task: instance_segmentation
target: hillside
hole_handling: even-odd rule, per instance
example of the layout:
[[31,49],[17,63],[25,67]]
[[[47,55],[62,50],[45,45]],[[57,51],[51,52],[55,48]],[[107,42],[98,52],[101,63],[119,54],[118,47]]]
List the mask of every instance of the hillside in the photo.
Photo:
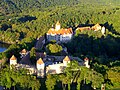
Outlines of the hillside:
[[0,13],[7,14],[11,13],[15,13],[22,12],[22,11],[31,9],[34,10],[34,9],[41,10],[42,8],[51,7],[64,5],[67,6],[71,6],[83,3],[88,4],[94,4],[109,5],[109,4],[112,5],[110,4],[120,5],[120,1],[118,0],[0,0]]
[[[35,0],[20,0],[19,2],[16,0],[11,0],[13,2],[10,2],[10,0],[4,0],[4,2],[0,3],[2,6],[3,4],[2,8],[6,3],[6,6],[11,7],[10,10],[6,9],[6,8],[0,10],[4,10],[5,9],[9,11],[4,11],[9,13],[11,9],[12,10],[16,13],[2,14],[0,16],[0,41],[3,42],[12,44],[17,43],[19,43],[25,45],[21,47],[28,48],[28,45],[22,43],[24,43],[33,42],[34,40],[47,32],[52,25],[55,25],[56,21],[60,21],[62,29],[63,28],[67,28],[72,27],[74,31],[79,25],[85,25],[90,24],[92,25],[98,23],[105,26],[108,32],[107,36],[106,37],[105,45],[104,45],[108,50],[109,51],[105,52],[108,57],[112,56],[113,54],[113,57],[119,57],[119,53],[116,54],[116,51],[119,51],[119,48],[115,48],[120,45],[119,40],[120,39],[115,39],[120,37],[120,28],[119,23],[120,23],[119,19],[120,11],[119,0],[101,0],[103,1],[97,0],[87,0],[86,4],[84,0],[70,0],[70,2],[67,1],[69,0],[61,0],[58,2],[59,0],[54,1],[54,0],[49,1],[50,3],[48,8],[45,4],[48,4],[48,1]],[[85,55],[88,54],[88,55],[92,53],[94,55],[98,56],[100,55],[95,53],[101,50],[101,54],[103,49],[102,47],[101,47],[94,52],[92,50],[90,51],[89,46],[88,48],[86,44],[86,49],[73,52],[71,52],[71,53],[80,57],[80,55],[84,53]],[[88,38],[90,37],[97,38],[99,42],[101,35],[98,33],[88,32],[83,34],[88,34]],[[41,1],[43,7],[34,8],[40,5],[40,3],[35,4],[37,5],[32,5],[37,2],[35,1],[39,2]],[[115,53],[112,53],[114,54],[109,53],[110,47],[115,47],[110,51]],[[112,45],[108,47],[108,43],[110,42],[114,43]],[[8,1],[12,6],[8,5]],[[109,4],[107,3],[111,3],[108,1],[110,1],[113,3]],[[84,47],[84,43],[83,45],[80,49]],[[90,52],[90,53],[85,51],[89,50]],[[114,4],[117,2],[119,4]],[[86,40],[90,40],[89,39],[86,38]],[[101,42],[101,44],[105,44],[103,43]],[[97,45],[96,42],[95,45]],[[75,46],[71,47],[74,48],[74,47]],[[29,2],[30,4],[27,3]],[[47,3],[42,3],[45,2]],[[79,44],[78,47],[79,49]]]
[[[19,0],[2,0],[0,4],[1,8],[0,21],[0,35],[4,36],[5,38],[4,40],[1,36],[0,38],[0,42],[1,41],[9,43],[14,43],[23,39],[23,38],[27,38],[32,36],[33,39],[33,37],[35,38],[46,33],[47,31],[52,25],[54,23],[58,20],[60,20],[61,23],[63,28],[66,27],[71,27],[74,29],[75,29],[77,25],[85,23],[93,24],[98,23],[103,24],[107,23],[111,25],[113,28],[109,31],[120,33],[119,19],[120,9],[119,5],[119,0],[76,0],[52,0],[48,2],[47,0]],[[113,3],[111,4],[107,4],[111,2],[108,1],[110,1]],[[117,2],[118,4],[114,4]]]
[[[20,75],[21,77],[18,76],[19,73],[14,72],[8,68],[2,68],[2,74],[0,74],[3,78],[1,78],[3,83],[0,83],[0,86],[6,86],[6,89],[13,90],[13,87],[20,90],[26,90],[28,86],[28,88],[33,89],[35,86],[36,88],[35,90],[41,89],[39,90],[46,90],[48,87],[48,90],[52,87],[54,88],[51,90],[61,90],[65,89],[70,90],[89,90],[84,88],[84,84],[90,85],[95,83],[99,90],[102,82],[106,84],[106,90],[112,90],[112,88],[120,88],[120,79],[117,77],[120,77],[120,21],[119,17],[120,15],[120,0],[0,0],[0,42],[7,43],[11,44],[8,49],[0,54],[0,60],[2,60],[4,64],[0,64],[4,66],[9,63],[9,58],[13,55],[18,58],[18,62],[21,60],[19,52],[23,49],[30,51],[30,62],[37,61],[35,52],[46,52],[47,56],[51,53],[46,49],[48,42],[46,43],[43,48],[36,49],[34,46],[38,39],[39,38],[44,35],[44,37],[46,33],[51,27],[55,26],[56,22],[59,21],[61,25],[61,28],[72,28],[73,31],[76,31],[70,42],[62,44],[67,48],[68,55],[78,57],[84,60],[85,56],[89,58],[90,62],[89,62],[92,72],[89,72],[90,69],[77,69],[76,66],[77,64],[71,63],[71,67],[66,70],[70,70],[66,74],[54,75],[48,75],[44,81],[43,78],[40,82],[41,84],[34,82],[29,83],[32,78],[26,77]],[[103,27],[104,26],[106,31],[104,35],[102,35],[101,30],[97,31],[89,30],[80,31],[76,30],[78,27],[90,26],[91,27],[98,23]],[[71,80],[74,80],[77,85],[76,87],[73,82],[71,84]],[[23,77],[28,79],[20,81]],[[54,41],[51,41],[51,45],[55,43]],[[54,44],[52,49],[56,50]],[[65,85],[65,88],[61,86],[62,84]],[[53,53],[53,55],[57,55],[57,53]],[[100,81],[104,78],[104,82]],[[59,85],[61,89],[57,89],[58,88]],[[76,72],[77,70],[81,73]],[[81,81],[86,82],[85,84]],[[71,70],[76,70],[74,72]],[[74,78],[74,76],[79,78]],[[97,84],[97,82],[101,84]],[[95,70],[95,72],[92,71]],[[7,72],[10,71],[10,73]],[[101,75],[99,75],[102,74],[102,78]],[[36,86],[41,86],[37,87]]]
[[23,10],[34,9],[39,9],[51,6],[62,5],[71,5],[76,4],[80,1],[76,0],[1,0],[0,3],[0,12],[3,13],[9,13],[18,12],[22,12]]

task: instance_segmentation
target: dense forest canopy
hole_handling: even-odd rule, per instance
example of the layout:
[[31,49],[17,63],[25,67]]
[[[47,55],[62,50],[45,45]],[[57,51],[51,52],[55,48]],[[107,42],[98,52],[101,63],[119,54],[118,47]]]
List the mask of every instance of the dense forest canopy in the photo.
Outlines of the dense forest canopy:
[[[97,23],[98,23],[102,26],[105,26],[106,30],[106,35],[104,36],[103,37],[100,31],[96,32],[92,31],[85,31],[81,32],[77,31],[74,38],[73,37],[70,43],[64,44],[68,49],[69,55],[80,57],[82,59],[87,56],[89,59],[90,57],[90,62],[91,68],[95,70],[96,71],[90,71],[86,69],[83,68],[83,73],[80,73],[77,74],[81,74],[77,82],[78,84],[77,88],[80,89],[80,82],[84,81],[90,82],[92,77],[86,77],[86,80],[84,80],[84,77],[80,77],[87,73],[84,73],[84,72],[88,71],[88,75],[91,76],[92,73],[96,73],[94,77],[97,77],[92,80],[94,83],[97,82],[97,78],[101,79],[102,78],[106,84],[110,84],[106,88],[110,88],[119,87],[120,83],[120,80],[115,78],[120,76],[119,70],[120,58],[120,23],[119,17],[120,13],[120,0],[0,0],[0,42],[3,42],[7,43],[12,44],[5,52],[1,53],[0,54],[0,59],[4,60],[4,61],[8,62],[10,57],[14,54],[17,58],[21,56],[18,54],[21,50],[25,48],[25,49],[30,50],[31,62],[35,62],[35,57],[36,59],[35,52],[37,51],[34,47],[37,38],[43,35],[59,20],[62,28],[68,28],[70,27],[75,31],[77,27],[84,26],[91,26]],[[74,78],[73,74],[76,74],[76,72],[71,72],[67,67],[68,71],[64,74],[58,75],[48,75],[46,81],[41,84],[41,88],[43,86],[42,85],[46,84],[46,88],[56,88],[60,83],[64,84],[62,88],[67,85],[70,90],[70,85],[72,85],[72,83],[70,83],[70,79]],[[48,52],[54,55],[54,51],[55,51],[53,47],[58,46],[58,45],[54,44],[50,44],[48,48]],[[10,77],[4,77],[3,81],[7,79],[7,78],[11,80],[11,82],[13,77],[9,76]],[[55,50],[59,52],[63,49],[59,46],[59,48]],[[6,73],[6,71],[3,67],[3,73]],[[113,86],[107,81],[110,80],[113,85]],[[51,80],[52,78],[53,82],[51,84]],[[16,83],[20,83],[17,80]],[[10,72],[14,74],[11,70]],[[101,87],[98,84],[99,88]],[[19,62],[20,58],[18,58]],[[106,75],[108,75],[107,77],[106,79]],[[35,87],[29,86],[33,88]],[[10,84],[10,85],[15,86],[11,84]],[[71,75],[71,77],[68,76]],[[102,80],[100,83],[101,84]],[[9,85],[9,81],[8,84]]]
[[[81,47],[79,47],[79,43],[77,44],[78,48],[74,53],[74,49],[71,53],[70,51],[71,54],[76,55],[80,57],[82,53],[83,54],[86,55],[88,54],[97,55],[97,57],[102,54],[103,50],[101,46],[102,45],[104,45],[106,52],[105,52],[107,56],[111,56],[111,53],[114,57],[119,56],[119,52],[115,52],[120,50],[119,49],[119,42],[120,32],[120,28],[119,24],[120,22],[119,18],[120,10],[120,5],[119,7],[120,1],[118,0],[19,0],[1,0],[0,7],[0,37],[0,41],[12,44],[14,43],[19,44],[21,48],[28,48],[30,51],[30,45],[24,43],[32,42],[37,38],[45,34],[52,26],[53,25],[59,20],[62,28],[67,28],[72,27],[75,32],[76,27],[83,26],[93,25],[97,23],[98,23],[105,27],[107,31],[105,40],[101,42],[101,35],[98,31],[97,33],[91,32],[83,32],[81,33],[77,32],[78,36],[82,36],[82,34],[88,35],[88,36],[89,39],[85,38],[88,42],[89,43],[93,43],[93,46],[95,43],[95,46],[99,46],[99,48],[95,48],[95,50],[91,50],[90,48],[91,44],[88,48],[87,45],[85,49],[84,44],[84,42],[80,41],[84,45],[80,44]],[[78,43],[81,37],[78,37]],[[84,47],[84,51],[79,48],[83,48]],[[75,37],[72,41],[74,42]],[[112,46],[114,48],[109,48]],[[99,51],[101,52],[97,53],[95,53]],[[110,45],[109,41],[110,42],[112,43]],[[89,38],[90,37],[92,37],[92,39]],[[74,48],[74,47],[75,46],[71,47]],[[97,41],[94,40],[96,39]],[[35,44],[30,44],[33,45]]]
[[61,5],[66,5],[70,6],[79,4],[84,3],[98,4],[105,5],[114,4],[112,3],[119,5],[120,5],[120,1],[118,0],[1,0],[0,3],[0,12],[3,13],[8,13],[23,12],[24,10],[31,9],[37,9],[39,10],[46,7],[49,7]]

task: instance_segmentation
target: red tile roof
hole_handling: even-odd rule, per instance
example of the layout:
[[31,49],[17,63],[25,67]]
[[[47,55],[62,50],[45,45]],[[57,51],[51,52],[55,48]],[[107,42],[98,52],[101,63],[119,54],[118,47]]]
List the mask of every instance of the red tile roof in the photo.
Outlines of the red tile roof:
[[81,31],[85,30],[90,30],[92,28],[88,27],[80,27],[76,29]]
[[95,30],[98,28],[96,27],[102,27],[97,23],[96,25],[92,26],[92,29]]
[[63,60],[64,61],[70,61],[70,59],[67,55]]
[[17,60],[17,59],[13,54],[12,57],[11,56],[10,60]]
[[20,52],[23,53],[27,53],[27,51],[28,50],[24,49]]
[[60,23],[61,22],[57,21],[56,25],[60,25]]
[[43,58],[38,58],[40,59],[36,62],[39,64],[43,64],[44,63],[42,59]]
[[84,61],[88,61],[89,60],[86,56],[86,58],[84,58]]
[[50,30],[46,33],[49,34],[56,34],[60,35],[67,34],[73,34],[72,28],[64,29],[56,30],[52,28],[53,29],[48,29]]

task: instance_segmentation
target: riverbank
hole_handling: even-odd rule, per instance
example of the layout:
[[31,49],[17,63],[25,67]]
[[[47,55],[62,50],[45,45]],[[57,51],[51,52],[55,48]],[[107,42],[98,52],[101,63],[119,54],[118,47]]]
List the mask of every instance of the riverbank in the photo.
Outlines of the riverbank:
[[0,41],[0,44],[5,44],[12,45],[10,43]]
[[9,49],[10,44],[5,43],[1,43],[0,41],[0,52],[4,52],[8,47]]

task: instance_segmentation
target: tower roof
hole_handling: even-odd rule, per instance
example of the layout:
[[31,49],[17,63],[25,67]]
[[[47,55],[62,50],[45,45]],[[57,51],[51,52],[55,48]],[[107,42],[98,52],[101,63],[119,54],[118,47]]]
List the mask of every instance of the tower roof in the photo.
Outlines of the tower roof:
[[98,27],[101,25],[98,23],[93,26]]
[[43,58],[38,58],[40,59],[36,62],[39,64],[43,64],[44,63],[42,59]]
[[61,22],[57,21],[56,25],[60,25],[60,23]]
[[48,29],[50,30],[46,33],[49,34],[53,34],[60,35],[69,34],[73,34],[72,28],[67,28],[69,29],[61,29],[56,31],[53,29]]
[[70,59],[67,55],[63,60],[64,61],[70,61]]
[[84,58],[84,61],[88,61],[89,60],[86,56],[86,58]]
[[12,57],[11,56],[10,60],[17,60],[17,59],[13,54]]
[[20,52],[23,53],[27,53],[27,51],[28,50],[24,49]]

